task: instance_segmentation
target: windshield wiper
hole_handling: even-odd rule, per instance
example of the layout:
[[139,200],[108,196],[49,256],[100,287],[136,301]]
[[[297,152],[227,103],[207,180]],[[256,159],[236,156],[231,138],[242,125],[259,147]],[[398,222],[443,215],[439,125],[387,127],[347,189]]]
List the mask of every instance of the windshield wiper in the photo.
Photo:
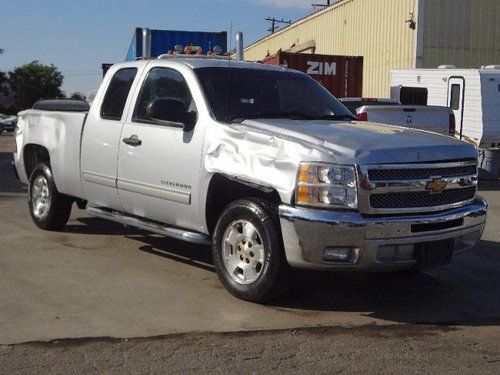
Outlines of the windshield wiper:
[[265,118],[272,119],[278,119],[283,118],[281,119],[304,120],[312,120],[316,117],[303,113],[299,112],[262,112],[254,114],[244,117],[238,117],[230,118],[230,122],[238,122],[240,123],[246,120],[251,119],[261,119]]
[[343,114],[331,115],[324,115],[319,117],[299,112],[263,112],[255,114],[244,117],[233,117],[228,119],[228,122],[240,123],[246,120],[253,119],[261,119],[266,118],[273,119],[277,119],[284,118],[282,119],[303,120],[330,120],[334,121],[343,120],[358,120],[354,115],[347,113]]

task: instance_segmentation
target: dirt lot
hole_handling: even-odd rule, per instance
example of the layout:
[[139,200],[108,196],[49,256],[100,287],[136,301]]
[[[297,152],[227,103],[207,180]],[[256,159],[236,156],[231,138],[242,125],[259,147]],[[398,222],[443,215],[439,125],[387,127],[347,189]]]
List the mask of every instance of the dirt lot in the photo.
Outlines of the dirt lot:
[[0,374],[46,372],[66,374],[73,373],[232,373],[257,374],[278,372],[282,373],[313,374],[351,373],[418,374],[442,373],[463,374],[499,374],[500,368],[499,328],[467,327],[457,328],[429,326],[400,325],[387,327],[365,326],[345,328],[317,328],[279,331],[249,332],[222,334],[207,333],[129,340],[70,340],[47,343],[24,344],[0,348]]
[[93,218],[76,209],[63,233],[49,233],[38,230],[31,222],[27,209],[25,188],[15,180],[10,167],[13,138],[2,136],[0,144],[0,374],[20,373],[185,372],[228,372],[259,373],[276,371],[330,373],[334,372],[435,373],[500,373],[500,183],[481,184],[481,193],[490,203],[489,221],[482,241],[472,253],[455,258],[452,265],[420,273],[385,274],[319,273],[296,273],[290,294],[268,306],[255,305],[235,299],[222,288],[214,272],[208,248],[186,244]]

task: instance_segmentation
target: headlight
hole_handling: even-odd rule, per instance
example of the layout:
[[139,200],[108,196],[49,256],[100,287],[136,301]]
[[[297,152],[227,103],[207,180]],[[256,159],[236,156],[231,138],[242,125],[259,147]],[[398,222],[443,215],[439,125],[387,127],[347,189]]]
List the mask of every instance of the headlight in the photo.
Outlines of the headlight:
[[357,209],[357,192],[355,168],[352,166],[346,166],[317,163],[305,163],[300,163],[298,175],[295,199],[297,205],[323,207],[335,207]]

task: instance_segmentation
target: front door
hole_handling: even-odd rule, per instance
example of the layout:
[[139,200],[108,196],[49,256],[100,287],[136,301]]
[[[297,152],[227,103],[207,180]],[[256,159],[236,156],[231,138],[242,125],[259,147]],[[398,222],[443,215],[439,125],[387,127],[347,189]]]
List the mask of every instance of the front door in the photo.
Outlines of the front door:
[[455,117],[456,131],[457,135],[461,138],[463,137],[463,116],[464,94],[464,78],[460,77],[451,77],[448,82],[448,105],[453,111]]
[[192,131],[186,131],[178,124],[155,121],[147,117],[146,108],[154,99],[175,99],[183,102],[186,111],[196,111],[196,106],[185,78],[179,71],[165,67],[156,66],[151,68],[137,97],[135,108],[132,116],[125,123],[122,131],[118,161],[118,190],[125,212],[180,227],[194,229],[199,225],[197,195],[193,193],[198,185],[200,172],[203,142],[203,126],[197,123]]
[[101,106],[92,106],[85,123],[82,136],[81,155],[81,176],[86,198],[90,204],[121,210],[121,205],[116,184],[117,174],[117,162],[120,137],[125,116],[125,110],[131,88],[137,75],[137,67],[126,67],[116,71],[110,71],[111,78],[107,77],[103,85],[107,85],[106,93],[99,93],[93,102],[97,103],[102,102]]

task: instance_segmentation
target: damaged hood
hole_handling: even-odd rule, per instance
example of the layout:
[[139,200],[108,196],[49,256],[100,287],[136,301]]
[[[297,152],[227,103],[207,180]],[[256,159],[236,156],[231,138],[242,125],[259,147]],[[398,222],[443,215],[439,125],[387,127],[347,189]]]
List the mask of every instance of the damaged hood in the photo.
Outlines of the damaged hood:
[[261,120],[247,120],[238,125],[247,129],[292,141],[327,153],[334,158],[335,162],[349,164],[369,164],[430,162],[470,158],[477,158],[477,153],[474,147],[463,141],[451,137],[425,131],[367,122],[311,121],[302,121],[283,119],[265,119]]

